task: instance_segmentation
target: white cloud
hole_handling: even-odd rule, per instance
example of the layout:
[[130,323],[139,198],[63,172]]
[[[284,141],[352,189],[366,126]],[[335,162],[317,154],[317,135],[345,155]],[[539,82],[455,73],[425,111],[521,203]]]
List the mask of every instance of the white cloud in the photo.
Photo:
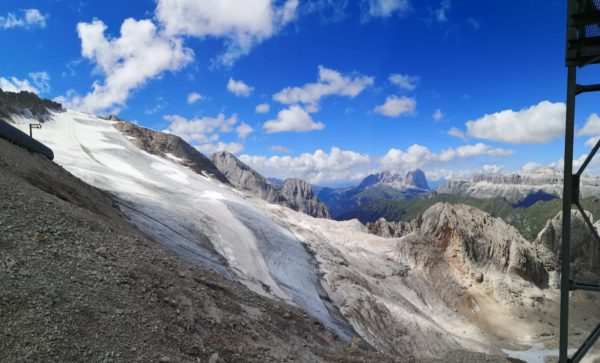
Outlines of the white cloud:
[[449,162],[460,159],[478,156],[489,156],[496,157],[513,155],[514,151],[509,149],[495,148],[482,143],[471,145],[467,145],[456,148],[448,148],[439,153],[431,152],[427,147],[416,144],[412,145],[405,151],[393,148],[382,158],[380,162],[384,169],[398,171],[405,171],[418,168],[422,168],[429,165]]
[[489,115],[487,114],[475,121],[469,121],[466,123],[468,135],[477,138],[516,144],[537,144],[546,143],[561,137],[564,133],[565,107],[565,103],[552,103],[548,101],[543,101],[536,105],[518,111],[506,110]]
[[416,101],[414,98],[404,97],[406,96],[400,97],[393,95],[387,97],[385,103],[374,108],[374,112],[390,117],[397,117],[404,114],[413,115],[416,109]]
[[77,29],[82,45],[82,55],[96,64],[98,70],[105,78],[103,83],[94,82],[92,91],[83,97],[77,96],[65,99],[69,107],[94,113],[123,105],[130,95],[131,91],[143,85],[149,80],[160,76],[163,72],[179,70],[193,59],[193,50],[183,47],[181,40],[173,37],[168,38],[158,32],[156,26],[149,20],[136,20],[129,18],[124,21],[121,27],[120,37],[111,39],[105,36],[106,26],[101,20],[95,20],[91,23],[79,23]]
[[227,118],[224,114],[220,114],[216,117],[207,117],[197,118],[189,120],[178,115],[168,115],[164,118],[171,123],[164,131],[180,136],[185,140],[191,143],[207,143],[217,141],[219,138],[218,132],[232,132],[234,126],[237,122],[237,115],[235,114]]
[[318,150],[313,153],[304,153],[296,157],[286,156],[275,156],[271,157],[259,156],[241,155],[240,159],[245,163],[264,175],[281,178],[297,177],[308,181],[315,184],[326,182],[355,181],[360,180],[368,175],[371,158],[367,155],[363,155],[353,151],[345,151],[333,146],[329,153],[322,150]]
[[368,8],[368,15],[371,17],[376,17],[385,18],[389,17],[395,13],[403,14],[407,12],[411,9],[410,2],[407,0],[366,0]]
[[455,127],[452,127],[449,131],[448,129],[447,135],[457,137],[465,141],[467,140],[467,137],[466,137],[464,132],[459,129]]
[[393,84],[403,89],[408,90],[414,90],[417,86],[420,81],[420,77],[416,76],[405,75],[399,74],[393,74],[389,76],[389,81]]
[[230,78],[227,85],[227,90],[235,95],[239,97],[246,97],[250,96],[254,89],[254,88],[242,81],[237,81]]
[[307,111],[296,105],[293,105],[286,109],[279,111],[277,119],[267,121],[263,124],[263,128],[269,133],[286,132],[303,132],[322,129],[326,126],[320,122],[315,122]]
[[216,143],[208,143],[199,145],[194,148],[203,153],[208,155],[216,153],[216,152],[225,151],[235,154],[241,152],[244,148],[242,144],[233,142],[234,143],[224,143],[220,141]]
[[181,35],[198,37],[202,38],[209,36],[226,39],[226,52],[219,57],[219,63],[230,66],[241,56],[248,54],[253,46],[271,37],[285,25],[295,19],[299,0],[287,0],[282,6],[275,6],[273,1],[267,0],[242,1],[238,0],[158,0],[156,12],[156,17],[163,26],[167,35]]
[[255,130],[248,124],[242,122],[236,129],[237,135],[238,133],[239,138],[244,139]]
[[597,144],[600,139],[600,136],[596,136],[592,137],[587,140],[586,139],[585,145],[589,147],[593,147]]
[[535,162],[528,162],[522,166],[521,171],[522,173],[526,173],[526,174],[535,172],[541,168],[544,168],[545,166],[539,163]]
[[268,113],[270,110],[270,105],[267,103],[264,103],[256,105],[255,110],[256,113],[263,113],[261,114]]
[[432,117],[436,122],[441,121],[445,116],[441,110],[440,109],[436,109],[433,114]]
[[321,98],[334,95],[344,96],[353,98],[360,94],[366,88],[374,84],[374,78],[370,77],[357,75],[353,77],[345,76],[335,70],[319,66],[319,77],[318,82],[307,84],[301,87],[288,87],[273,95],[273,99],[284,104],[292,104],[301,103],[307,105],[307,110],[311,112],[318,110],[318,104]]
[[582,128],[577,132],[577,136],[596,136],[600,135],[600,117],[595,113],[589,116],[583,128]]
[[484,164],[482,168],[484,172],[488,173],[492,173],[497,174],[501,172],[503,170],[504,166],[499,164]]
[[202,99],[204,97],[199,93],[195,92],[191,92],[187,97],[187,103],[191,105]]
[[22,9],[19,14],[9,13],[5,16],[0,16],[0,28],[6,29],[17,28],[24,28],[28,29],[39,28],[46,28],[46,21],[48,16],[43,14],[37,9]]
[[284,146],[280,145],[273,145],[269,147],[269,150],[273,152],[286,153],[290,152],[290,149]]
[[10,92],[14,92],[27,91],[32,92],[37,94],[46,93],[50,91],[50,75],[46,72],[30,72],[28,75],[30,79],[25,79],[21,80],[15,77],[3,78],[5,77],[0,77],[0,89]]
[[451,7],[451,1],[449,0],[442,0],[440,7],[435,10],[435,17],[437,22],[443,23],[447,21],[448,20],[447,15],[447,14]]

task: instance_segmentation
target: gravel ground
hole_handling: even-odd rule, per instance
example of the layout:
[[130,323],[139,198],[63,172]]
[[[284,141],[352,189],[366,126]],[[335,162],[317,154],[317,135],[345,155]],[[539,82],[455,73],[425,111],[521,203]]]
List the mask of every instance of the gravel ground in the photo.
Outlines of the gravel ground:
[[[108,196],[77,179],[56,164],[0,139],[0,362],[211,362],[279,362],[292,361],[315,362],[365,362],[414,361],[407,357],[400,359],[379,354],[358,338],[349,343],[343,342],[319,323],[294,307],[258,296],[243,286],[180,258],[142,234],[123,217]],[[506,359],[461,352],[452,352],[443,362],[502,362]]]

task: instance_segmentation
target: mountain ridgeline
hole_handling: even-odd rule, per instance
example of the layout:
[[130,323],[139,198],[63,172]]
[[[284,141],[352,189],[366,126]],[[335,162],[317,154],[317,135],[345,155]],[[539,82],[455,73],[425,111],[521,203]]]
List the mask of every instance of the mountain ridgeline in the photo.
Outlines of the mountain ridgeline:
[[404,200],[411,199],[418,196],[426,195],[432,192],[429,187],[424,172],[420,170],[415,170],[407,173],[404,179],[400,174],[387,171],[369,175],[358,185],[354,187],[333,189],[334,188],[318,188],[317,194],[318,198],[326,204],[335,219],[342,220],[355,218],[359,215],[362,207],[371,203],[379,201],[392,200]]
[[332,218],[326,205],[321,202],[313,192],[311,185],[307,182],[303,180],[294,178],[287,179],[280,184],[273,183],[237,158],[232,154],[225,151],[214,153],[211,159],[212,163],[220,170],[234,186],[241,189],[249,192],[256,196],[269,202],[279,204],[304,213],[317,218]]
[[21,117],[33,119],[42,122],[45,120],[50,111],[60,111],[63,109],[61,104],[47,99],[42,99],[32,92],[22,91],[18,93],[10,92],[6,92],[0,89],[0,117],[8,120],[14,117]]

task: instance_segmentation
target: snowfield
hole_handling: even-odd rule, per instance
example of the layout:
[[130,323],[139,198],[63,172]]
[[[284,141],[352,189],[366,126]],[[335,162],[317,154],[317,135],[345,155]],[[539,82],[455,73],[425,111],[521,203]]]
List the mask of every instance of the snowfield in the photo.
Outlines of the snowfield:
[[[56,162],[84,181],[111,194],[122,210],[140,229],[180,255],[237,280],[256,293],[296,305],[334,331],[343,339],[349,340],[357,333],[374,347],[386,353],[424,357],[443,357],[447,352],[459,349],[502,354],[497,339],[484,332],[455,309],[449,308],[421,267],[406,255],[405,240],[379,237],[368,233],[358,221],[340,222],[315,218],[250,196],[205,175],[201,175],[179,164],[177,157],[168,154],[164,158],[144,152],[135,146],[113,126],[114,122],[76,111],[66,111],[52,114],[41,130],[35,130],[34,137],[53,149]],[[16,119],[17,127],[27,131],[30,120]],[[498,311],[509,314],[502,306]],[[505,348],[516,348],[508,343]]]

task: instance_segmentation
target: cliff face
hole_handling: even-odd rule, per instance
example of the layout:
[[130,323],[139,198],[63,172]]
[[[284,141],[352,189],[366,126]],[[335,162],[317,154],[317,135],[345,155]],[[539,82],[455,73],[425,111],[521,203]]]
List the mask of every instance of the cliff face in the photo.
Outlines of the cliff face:
[[292,178],[285,180],[281,189],[281,194],[285,200],[285,205],[293,209],[318,218],[331,218],[329,211],[325,205],[321,203],[313,192],[310,184],[304,180]]
[[406,176],[404,181],[404,185],[408,187],[414,187],[420,189],[428,190],[430,189],[428,185],[426,177],[423,171],[418,169],[413,171],[408,172]]
[[191,146],[178,136],[157,131],[142,127],[129,122],[121,121],[117,121],[114,126],[126,136],[135,145],[139,148],[151,154],[157,155],[169,158],[201,174],[211,175],[223,183],[229,183],[227,179],[214,165],[208,158]]
[[[550,169],[544,169],[537,172],[529,174],[513,174],[509,175],[493,174],[480,174],[476,175],[470,180],[451,180],[437,190],[441,193],[454,194],[479,198],[505,198],[508,202],[522,206],[529,206],[540,200],[548,200],[561,197],[563,185],[563,178],[561,173],[556,170]],[[580,189],[582,198],[596,195],[600,195],[600,179],[596,177],[582,177]]]
[[12,117],[19,116],[31,119],[35,119],[40,122],[44,122],[50,111],[58,111],[62,110],[62,104],[46,99],[42,99],[32,92],[22,91],[18,93],[6,92],[0,89],[0,117],[4,118],[8,121],[10,121]]
[[231,153],[223,151],[213,154],[211,159],[214,164],[229,180],[236,187],[247,191],[260,198],[270,202],[282,205],[317,218],[331,218],[329,211],[325,205],[321,203],[313,192],[310,184],[305,181],[298,179],[286,179],[281,186],[272,183],[260,174],[238,159]]

